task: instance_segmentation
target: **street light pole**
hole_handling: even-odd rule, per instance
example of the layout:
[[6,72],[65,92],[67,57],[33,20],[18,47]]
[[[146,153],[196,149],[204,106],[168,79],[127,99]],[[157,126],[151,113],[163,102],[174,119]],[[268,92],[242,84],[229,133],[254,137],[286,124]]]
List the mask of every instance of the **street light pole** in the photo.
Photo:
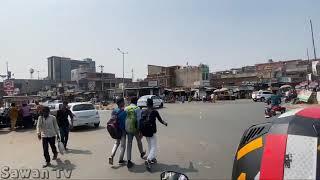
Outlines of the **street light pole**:
[[123,75],[122,79],[123,77],[122,81],[123,85],[122,87],[123,95],[123,99],[125,97],[125,93],[124,90],[125,92],[124,81],[125,83],[124,76],[124,64],[125,54],[128,54],[128,52],[124,52],[120,50],[122,49],[118,48],[117,49],[122,55],[123,60],[122,58],[123,62]]
[[101,91],[102,93],[104,88],[103,77],[103,70],[104,66],[102,65],[97,66],[100,67],[101,71]]
[[316,49],[315,51],[316,48],[315,47],[314,36],[313,31],[313,27],[311,19],[310,20],[311,33],[312,37],[313,48],[314,54],[314,60],[317,60],[316,53]]

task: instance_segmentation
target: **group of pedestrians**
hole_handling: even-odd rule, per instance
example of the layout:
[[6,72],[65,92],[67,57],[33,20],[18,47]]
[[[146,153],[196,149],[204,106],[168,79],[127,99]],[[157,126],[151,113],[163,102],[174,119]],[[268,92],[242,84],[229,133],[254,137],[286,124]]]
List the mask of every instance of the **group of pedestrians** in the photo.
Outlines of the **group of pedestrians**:
[[31,109],[27,104],[28,103],[23,103],[21,108],[20,108],[15,104],[17,103],[11,103],[11,106],[9,110],[9,115],[11,127],[10,129],[13,131],[17,130],[16,129],[17,121],[19,117],[21,118],[22,122],[21,126],[24,128],[32,128],[33,126],[33,119]]
[[55,144],[56,140],[60,141],[63,143],[65,150],[69,150],[67,149],[67,145],[69,136],[69,128],[70,124],[69,123],[68,116],[70,117],[71,121],[72,124],[73,122],[73,115],[69,109],[68,108],[68,104],[67,102],[63,102],[62,108],[58,110],[57,115],[57,117],[50,115],[50,111],[49,107],[42,107],[41,109],[41,113],[38,119],[37,124],[37,135],[39,140],[42,140],[43,154],[46,162],[44,166],[42,167],[47,167],[51,165],[50,160],[49,149],[49,145],[50,145],[53,155],[53,156],[52,160],[56,160],[58,155],[58,152]]
[[[130,101],[130,105],[125,108],[125,103],[123,98],[117,98],[116,101],[118,107],[113,110],[111,116],[116,116],[119,126],[121,130],[121,138],[116,140],[111,152],[111,156],[109,158],[109,164],[113,166],[114,157],[119,146],[120,148],[119,164],[125,164],[124,157],[125,151],[127,146],[127,167],[130,168],[134,165],[131,158],[132,150],[132,143],[134,138],[136,139],[140,155],[140,157],[144,160],[146,153],[143,149],[142,139],[144,135],[147,141],[149,150],[145,164],[149,167],[154,163],[156,163],[157,141],[156,134],[157,132],[156,119],[167,127],[167,122],[163,121],[157,110],[153,108],[153,99],[147,99],[147,109],[141,110],[137,105],[137,97],[132,97]],[[127,139],[127,144],[125,143]]]

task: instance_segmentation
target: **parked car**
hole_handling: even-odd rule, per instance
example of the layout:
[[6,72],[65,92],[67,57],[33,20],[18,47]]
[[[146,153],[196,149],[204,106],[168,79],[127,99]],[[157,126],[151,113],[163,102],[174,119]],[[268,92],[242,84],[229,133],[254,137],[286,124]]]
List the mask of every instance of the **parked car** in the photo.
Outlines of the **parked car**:
[[259,101],[263,102],[269,98],[271,97],[272,93],[273,92],[267,91],[258,91],[258,92],[255,97],[255,98],[252,99],[255,101]]
[[[97,111],[92,103],[82,102],[78,102],[80,103],[69,103],[70,110],[73,114],[74,115],[73,122],[73,126],[71,126],[71,130],[74,127],[86,125],[94,125],[94,127],[98,128],[100,124],[100,117],[98,111]],[[70,126],[71,124],[71,120],[69,116]]]
[[62,108],[63,103],[51,103],[49,104],[48,105],[48,106],[50,110],[50,114],[54,115],[55,117],[57,115],[57,111]]
[[258,93],[258,91],[254,91],[254,93],[253,91],[251,96],[253,101],[256,101],[256,97]]
[[152,99],[153,101],[153,106],[155,107],[162,108],[164,103],[164,102],[160,97],[153,95],[148,95],[140,97],[137,103],[137,106],[141,108],[144,107],[148,106],[147,105],[147,99]]
[[9,108],[3,108],[1,112],[0,113],[0,128],[10,127],[10,123],[9,112]]

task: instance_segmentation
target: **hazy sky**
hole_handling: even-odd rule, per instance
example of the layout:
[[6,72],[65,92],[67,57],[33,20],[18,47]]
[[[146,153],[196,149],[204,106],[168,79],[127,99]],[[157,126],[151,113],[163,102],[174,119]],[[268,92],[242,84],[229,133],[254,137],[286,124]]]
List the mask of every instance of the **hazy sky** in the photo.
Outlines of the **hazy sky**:
[[[131,71],[133,67],[135,77],[144,77],[147,73],[147,64],[169,65],[186,64],[198,65],[200,62],[209,64],[211,70],[219,70],[262,62],[270,58],[276,60],[306,58],[306,48],[309,48],[309,54],[313,56],[309,23],[309,18],[313,19],[317,49],[320,57],[320,25],[319,0],[270,0],[266,1],[252,0],[19,0],[0,0],[0,74],[5,73],[5,61],[9,61],[10,68],[14,73],[16,78],[29,78],[29,67],[40,71],[41,78],[47,76],[47,62],[46,58],[53,55],[70,57],[76,59],[81,59],[89,57],[95,60],[97,65],[104,64],[106,72],[112,72],[119,76],[122,76],[122,62],[121,55],[116,51],[117,47],[129,52],[125,61],[126,76],[131,77]],[[38,77],[36,72],[33,77]]]

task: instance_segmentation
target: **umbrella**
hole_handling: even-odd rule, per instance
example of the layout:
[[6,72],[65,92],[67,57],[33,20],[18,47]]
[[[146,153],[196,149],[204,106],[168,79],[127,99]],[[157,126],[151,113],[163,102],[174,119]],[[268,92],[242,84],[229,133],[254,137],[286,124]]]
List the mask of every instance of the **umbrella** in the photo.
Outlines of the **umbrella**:
[[292,86],[288,85],[284,85],[279,88],[281,89],[288,88],[292,88]]
[[226,88],[222,88],[220,89],[221,93],[223,91],[228,91],[228,89]]

